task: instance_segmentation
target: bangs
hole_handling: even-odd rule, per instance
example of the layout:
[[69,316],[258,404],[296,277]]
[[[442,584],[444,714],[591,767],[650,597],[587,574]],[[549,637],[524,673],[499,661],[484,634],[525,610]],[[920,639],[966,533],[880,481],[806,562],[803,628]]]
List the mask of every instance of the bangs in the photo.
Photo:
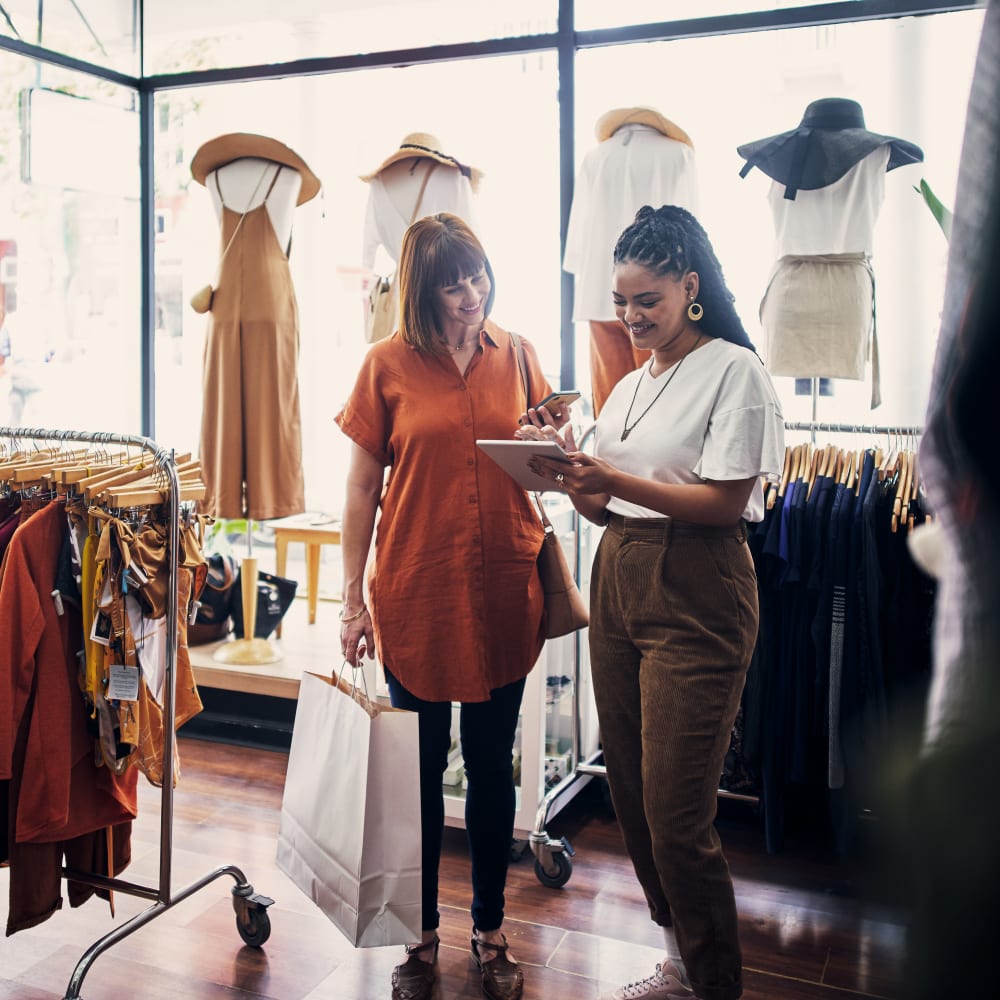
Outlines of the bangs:
[[428,273],[430,284],[435,287],[444,287],[458,283],[463,278],[474,276],[485,268],[485,256],[479,248],[471,246],[464,241],[454,239],[441,242],[435,249],[434,258],[429,264]]

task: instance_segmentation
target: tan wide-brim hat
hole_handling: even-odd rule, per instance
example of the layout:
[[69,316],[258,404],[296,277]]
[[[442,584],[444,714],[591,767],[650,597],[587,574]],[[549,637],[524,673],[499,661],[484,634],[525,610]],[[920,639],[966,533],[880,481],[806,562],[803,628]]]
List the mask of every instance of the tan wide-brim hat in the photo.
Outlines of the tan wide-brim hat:
[[429,133],[415,132],[404,137],[398,149],[390,155],[372,172],[361,176],[361,180],[367,183],[392,164],[403,160],[422,157],[432,159],[444,165],[460,170],[469,180],[473,191],[477,191],[483,174],[481,170],[464,164],[454,157],[441,152],[441,143],[437,137]]
[[229,133],[217,137],[204,143],[197,151],[191,162],[191,172],[194,180],[205,185],[207,175],[213,170],[239,159],[251,157],[273,161],[294,168],[301,175],[301,186],[297,200],[298,206],[312,199],[320,190],[321,182],[298,154],[284,144],[272,138],[252,133]]
[[680,141],[693,148],[693,142],[685,131],[654,109],[645,107],[616,108],[607,112],[598,119],[594,130],[599,143],[609,139],[617,129],[627,124],[639,124],[652,127],[666,137]]

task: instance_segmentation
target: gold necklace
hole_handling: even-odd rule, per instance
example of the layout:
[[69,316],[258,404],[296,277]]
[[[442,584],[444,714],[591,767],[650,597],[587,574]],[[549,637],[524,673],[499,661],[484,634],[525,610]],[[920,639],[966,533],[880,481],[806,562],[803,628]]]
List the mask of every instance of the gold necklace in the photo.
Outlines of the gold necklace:
[[[632,431],[655,404],[674,378],[687,356],[700,344],[702,337],[699,333],[698,338],[676,365],[665,383],[650,403],[630,426],[628,424],[642,379],[642,373],[637,381],[635,391],[623,424],[623,429],[620,440],[624,442]],[[654,360],[651,358],[649,364],[650,372]]]
[[467,343],[471,342],[474,338],[465,337],[457,346],[453,346],[448,342],[446,338],[442,337],[441,341],[445,349],[452,353],[457,353],[462,350]]

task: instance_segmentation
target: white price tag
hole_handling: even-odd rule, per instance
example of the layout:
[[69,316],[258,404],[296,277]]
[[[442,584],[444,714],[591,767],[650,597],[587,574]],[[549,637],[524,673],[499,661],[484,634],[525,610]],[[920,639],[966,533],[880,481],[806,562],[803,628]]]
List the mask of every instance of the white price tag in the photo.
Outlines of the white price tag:
[[106,696],[109,700],[128,701],[137,701],[139,694],[139,668],[118,664],[111,664],[110,669],[109,683]]

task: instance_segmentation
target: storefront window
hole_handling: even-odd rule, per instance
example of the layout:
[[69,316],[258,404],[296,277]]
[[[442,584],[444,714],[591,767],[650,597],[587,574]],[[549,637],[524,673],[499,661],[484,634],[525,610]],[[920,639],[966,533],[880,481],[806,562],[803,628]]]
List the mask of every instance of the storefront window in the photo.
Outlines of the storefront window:
[[[313,0],[211,0],[145,0],[145,73],[155,74],[284,62],[299,59],[343,56],[547,33],[556,30],[557,0],[506,0],[502,3],[464,0],[340,0],[336,3],[317,3]],[[354,99],[376,111],[375,93],[356,92]]]
[[127,432],[140,431],[140,368],[139,139],[138,116],[132,110],[132,92],[0,52],[0,264],[0,423],[16,426]]
[[[780,10],[792,7],[807,7],[815,4],[816,0],[749,0],[702,0],[697,5],[678,0],[623,0],[618,3],[610,4],[602,0],[576,0],[576,25],[578,30],[585,31],[600,28],[616,28],[624,24],[653,24],[663,21],[679,21],[695,17],[712,17],[723,14],[748,14],[764,11]],[[846,8],[858,0],[834,0]]]
[[[186,450],[198,451],[203,347],[208,317],[195,313],[187,302],[193,292],[214,278],[220,250],[219,228],[208,192],[191,178],[190,161],[202,142],[229,132],[254,132],[276,138],[297,152],[323,183],[320,195],[296,209],[290,263],[300,316],[300,383],[307,507],[312,510],[340,510],[348,447],[332,420],[349,393],[367,346],[363,333],[364,290],[370,275],[360,260],[369,187],[358,176],[372,172],[413,131],[435,135],[445,151],[485,174],[475,199],[476,225],[498,278],[494,319],[529,338],[537,346],[545,368],[557,382],[560,360],[560,293],[557,89],[555,54],[539,54],[162,92],[156,96],[157,214],[163,218],[156,254],[156,292],[164,307],[157,329],[156,437]],[[376,269],[389,270],[389,260],[376,258]]]
[[98,3],[83,3],[72,0],[3,0],[0,4],[0,35],[45,48],[112,70],[136,77],[139,72],[138,28],[136,19],[138,4],[133,0],[102,0]]
[[[742,14],[801,7],[814,5],[816,0],[702,0],[697,5],[681,0],[625,0],[612,4],[599,0],[575,0],[575,14],[578,30],[588,30],[716,16]],[[840,0],[841,5],[847,7],[858,0]]]
[[[947,206],[953,205],[969,87],[982,21],[982,11],[594,49],[579,53],[576,78],[577,158],[595,145],[594,123],[606,109],[636,105],[653,106],[691,135],[696,150],[701,220],[712,239],[750,337],[762,348],[757,311],[775,261],[773,224],[767,200],[769,181],[758,169],[741,179],[737,145],[796,128],[809,101],[824,97],[845,97],[861,102],[868,130],[913,141],[924,150],[925,161],[889,172],[873,250],[883,405],[872,412],[869,383],[835,380],[832,396],[818,396],[816,419],[830,422],[920,424],[924,417],[943,298],[947,241],[914,187],[924,178]],[[787,420],[812,420],[811,386],[797,396],[793,378],[777,378]],[[588,332],[582,327],[577,334],[579,371],[588,372]]]

